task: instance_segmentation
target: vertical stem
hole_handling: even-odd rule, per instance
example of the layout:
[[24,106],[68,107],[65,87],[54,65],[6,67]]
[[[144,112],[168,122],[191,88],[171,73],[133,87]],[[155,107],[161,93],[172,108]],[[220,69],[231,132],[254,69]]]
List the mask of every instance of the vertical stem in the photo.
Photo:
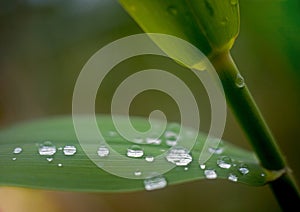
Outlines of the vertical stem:
[[[273,170],[283,170],[281,169],[289,170],[283,156],[273,136],[261,114],[255,102],[243,80],[229,52],[225,52],[214,57],[211,60],[222,82],[226,97],[229,104],[239,122],[247,136],[261,163],[266,169]],[[299,208],[300,199],[298,190],[296,184],[291,175],[292,174],[287,172],[276,180],[270,183],[270,185],[282,209],[287,210],[292,207]]]

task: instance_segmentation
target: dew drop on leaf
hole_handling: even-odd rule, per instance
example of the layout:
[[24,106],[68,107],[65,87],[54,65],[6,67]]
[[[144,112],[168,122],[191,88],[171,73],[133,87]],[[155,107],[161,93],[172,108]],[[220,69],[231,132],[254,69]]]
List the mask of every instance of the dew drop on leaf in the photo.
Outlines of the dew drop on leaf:
[[56,147],[51,143],[53,142],[47,141],[45,142],[41,145],[40,146],[38,150],[39,154],[42,155],[51,156],[55,154],[56,152]]
[[237,176],[233,174],[229,174],[228,179],[229,180],[235,182],[239,181],[238,180],[238,177]]
[[230,157],[226,156],[222,156],[220,157],[219,157],[217,161],[217,165],[221,168],[225,169],[229,169],[232,165],[232,159]]
[[208,169],[204,171],[205,177],[208,179],[216,179],[217,177],[217,173],[214,171],[216,170]]
[[144,183],[145,189],[149,191],[163,188],[167,186],[167,182],[165,178],[166,177],[160,176],[155,176],[157,177],[148,178],[144,180]]
[[77,150],[75,146],[65,146],[63,149],[63,151],[64,155],[69,156],[71,156],[75,154]]
[[182,147],[174,147],[169,150],[167,155],[166,157],[167,161],[168,161],[178,166],[185,166],[192,162],[192,156],[190,155],[188,150]]
[[16,147],[13,151],[14,154],[20,154],[22,152],[22,148],[20,147]]
[[140,146],[136,145],[132,145],[131,147],[127,149],[127,155],[128,157],[139,158],[143,156],[144,155],[144,151],[143,150]]
[[110,152],[108,148],[105,146],[100,146],[97,151],[98,156],[101,157],[107,157],[108,156]]

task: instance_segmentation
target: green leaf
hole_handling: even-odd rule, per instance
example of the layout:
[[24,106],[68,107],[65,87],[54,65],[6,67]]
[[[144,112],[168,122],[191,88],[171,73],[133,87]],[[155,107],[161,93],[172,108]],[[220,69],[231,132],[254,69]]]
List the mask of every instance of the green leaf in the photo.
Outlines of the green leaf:
[[[240,22],[238,0],[162,0],[119,0],[122,5],[133,18],[141,27],[145,32],[154,33],[162,33],[176,36],[185,40],[196,46],[198,48],[205,54],[209,56],[222,52],[227,51],[231,48],[237,35],[238,35]],[[160,46],[160,43],[155,42]]]
[[[5,186],[17,186],[37,188],[65,190],[80,191],[115,192],[120,192],[138,190],[144,190],[144,179],[127,179],[113,175],[96,166],[86,155],[79,143],[75,134],[71,117],[57,117],[55,118],[35,121],[28,123],[20,124],[0,131],[0,185]],[[274,178],[273,174],[263,169],[259,164],[253,153],[238,148],[225,142],[221,142],[217,150],[205,164],[205,169],[212,169],[217,173],[218,179],[227,179],[231,174],[236,176],[238,182],[257,186],[264,185],[269,180]],[[197,142],[190,153],[193,159],[191,163],[186,166],[177,166],[163,175],[169,185],[192,181],[206,178],[204,172],[199,166],[198,160],[201,149],[206,138],[205,134],[199,134]],[[107,116],[97,116],[98,125],[107,142],[111,147],[125,157],[127,149],[132,143],[124,139],[119,135],[114,133],[116,132],[111,118]],[[170,148],[166,143],[165,137],[163,135],[161,144],[141,144],[145,154],[142,158],[130,158],[133,160],[145,160],[146,155],[158,156],[163,151],[167,152]],[[39,149],[45,141],[51,141],[56,148],[56,153],[52,156],[39,155]],[[131,121],[134,127],[138,130],[144,131],[148,129],[149,125],[148,119],[133,117]],[[222,168],[217,165],[217,160],[225,156],[229,157],[232,161],[230,169]],[[65,155],[63,149],[67,145],[76,147],[77,151],[74,155]],[[243,174],[238,170],[245,163],[245,168],[249,170],[249,173]],[[167,129],[175,129],[176,124],[172,123],[167,125]],[[19,153],[13,153],[19,146],[23,150]],[[119,116],[117,120],[125,123],[124,117]],[[49,162],[46,158],[54,158]],[[187,133],[189,129],[183,129]],[[97,152],[97,148],[93,151]],[[110,155],[106,157],[109,159]]]

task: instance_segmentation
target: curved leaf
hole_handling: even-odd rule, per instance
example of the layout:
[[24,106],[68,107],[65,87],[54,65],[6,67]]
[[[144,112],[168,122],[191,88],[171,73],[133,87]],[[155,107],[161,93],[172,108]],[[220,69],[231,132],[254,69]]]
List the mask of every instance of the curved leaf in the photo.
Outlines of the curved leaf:
[[[112,175],[95,165],[86,155],[82,149],[76,137],[71,117],[56,117],[17,125],[4,130],[0,131],[0,185],[13,186],[20,186],[38,188],[66,190],[81,191],[116,192],[139,190],[144,190],[144,179],[127,179]],[[206,178],[205,170],[214,170],[218,179],[226,179],[231,178],[231,180],[257,186],[263,185],[273,176],[259,165],[253,153],[238,148],[225,142],[221,142],[219,149],[211,150],[215,152],[205,165],[205,169],[201,169],[198,163],[198,159],[202,145],[206,138],[205,134],[199,134],[197,142],[190,153],[193,159],[191,163],[186,166],[178,166],[163,175],[169,185],[192,181]],[[127,148],[133,144],[115,133],[114,126],[110,117],[106,116],[97,116],[98,125],[101,125],[101,131],[110,146],[121,154],[125,155]],[[150,154],[156,156],[164,151],[168,151],[169,148],[163,136],[161,144],[141,144],[146,154]],[[52,156],[48,156],[40,155],[38,150],[45,141],[51,141],[56,148],[56,153]],[[146,130],[149,126],[147,119],[135,117],[130,119],[137,130]],[[216,161],[225,156],[230,158],[230,167],[220,167]],[[73,155],[65,155],[63,149],[67,145],[76,147],[77,152]],[[132,160],[145,160],[145,156]],[[121,116],[117,119],[122,122],[123,118]],[[68,148],[71,153],[73,148]],[[243,165],[245,170],[241,169]]]
[[[122,5],[133,18],[141,27],[145,32],[154,33],[162,33],[176,36],[189,42],[201,50],[205,54],[208,56],[215,54],[219,52],[228,51],[232,46],[238,34],[240,21],[239,14],[238,0],[188,0],[153,0],[149,1],[141,0],[118,0]],[[159,42],[155,41],[155,42],[160,46]]]

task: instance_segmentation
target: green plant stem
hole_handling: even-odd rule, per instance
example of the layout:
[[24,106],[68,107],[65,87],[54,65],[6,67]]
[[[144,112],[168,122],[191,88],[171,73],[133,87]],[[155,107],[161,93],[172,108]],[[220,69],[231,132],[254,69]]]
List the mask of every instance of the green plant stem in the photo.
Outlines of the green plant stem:
[[226,97],[227,100],[231,108],[246,134],[262,165],[269,170],[287,170],[281,177],[270,183],[271,188],[283,210],[287,210],[294,207],[299,209],[300,198],[297,186],[290,172],[282,154],[272,134],[262,116],[257,106],[246,85],[244,86],[237,86],[237,77],[239,73],[238,69],[233,60],[229,52],[225,52],[214,57],[211,60],[222,82]]

